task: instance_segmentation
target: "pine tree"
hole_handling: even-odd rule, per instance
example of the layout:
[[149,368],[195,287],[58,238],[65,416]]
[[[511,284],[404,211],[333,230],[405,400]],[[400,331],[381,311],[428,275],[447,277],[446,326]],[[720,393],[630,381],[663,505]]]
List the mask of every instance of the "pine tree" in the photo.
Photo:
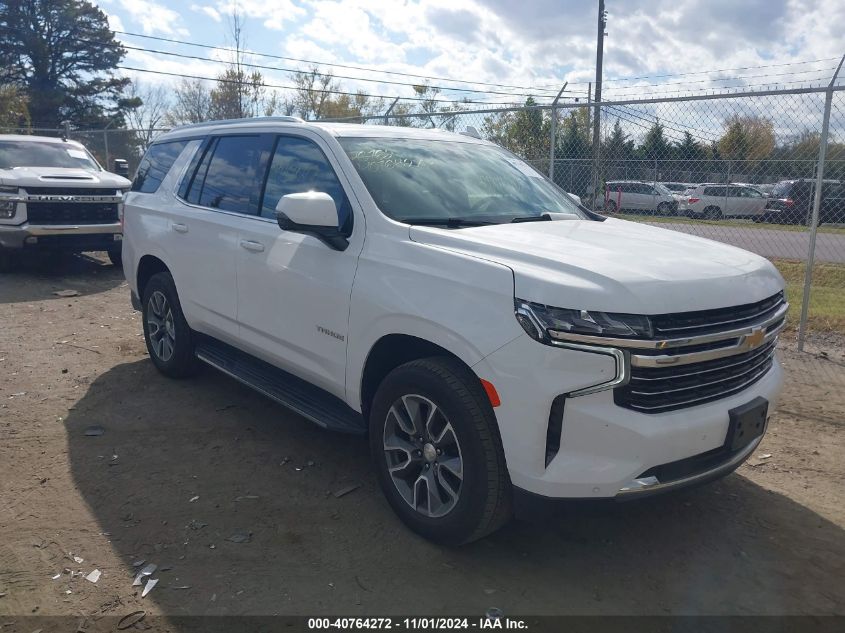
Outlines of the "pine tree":
[[17,86],[28,99],[32,125],[38,127],[58,127],[64,119],[79,127],[99,126],[111,121],[122,125],[122,112],[138,103],[121,98],[121,93],[130,80],[114,76],[114,72],[126,53],[108,26],[106,15],[88,0],[5,0],[0,3],[0,30],[4,42],[0,50],[0,82]]

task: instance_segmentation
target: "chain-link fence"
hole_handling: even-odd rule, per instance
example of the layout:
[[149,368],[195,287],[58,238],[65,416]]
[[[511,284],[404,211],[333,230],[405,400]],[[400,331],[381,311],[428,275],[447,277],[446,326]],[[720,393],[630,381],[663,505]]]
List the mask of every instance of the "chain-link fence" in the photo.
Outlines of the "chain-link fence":
[[[579,103],[480,110],[458,110],[359,117],[349,122],[368,124],[436,128],[481,136],[518,154],[568,192],[580,197],[583,205],[608,215],[720,241],[752,251],[771,259],[785,278],[791,310],[783,347],[800,363],[808,360],[845,382],[845,128],[845,85],[820,88],[604,102],[599,105]],[[144,149],[162,130],[70,130],[69,137],[83,142],[105,166],[117,158],[128,159],[132,173]],[[595,116],[599,116],[599,139],[595,139]],[[68,133],[60,130],[34,131],[54,135]]]

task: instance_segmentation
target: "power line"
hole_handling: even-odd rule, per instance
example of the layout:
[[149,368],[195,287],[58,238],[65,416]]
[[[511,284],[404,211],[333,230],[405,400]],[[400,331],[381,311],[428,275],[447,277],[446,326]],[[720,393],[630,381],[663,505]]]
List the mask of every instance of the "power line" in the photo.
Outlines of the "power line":
[[[127,71],[147,73],[166,76],[226,83],[242,84],[243,82],[237,80],[218,77],[217,78],[156,70],[130,67],[120,65],[118,69]],[[463,103],[467,103],[491,105],[519,106],[513,102],[498,102],[463,100],[442,100],[417,97],[402,97],[401,100],[418,101],[433,103],[444,103],[452,105]],[[381,95],[334,90],[311,89],[311,92],[323,94],[332,94],[384,99],[393,97],[386,95]],[[261,83],[262,87],[290,90],[296,88],[295,86]],[[433,112],[432,117],[441,113]]]
[[[427,80],[454,82],[502,88],[510,88],[522,90],[535,90],[535,88],[524,86],[467,80],[417,74],[398,71],[383,70],[375,68],[330,62],[325,62],[251,51],[244,51],[245,53],[262,57],[330,67],[334,67],[376,73],[388,74]],[[113,32],[125,35],[183,45],[215,50],[226,50],[222,47],[163,37],[147,35],[119,30]],[[542,88],[536,88],[547,92],[558,89]],[[326,73],[317,73],[324,76]]]
[[[456,88],[445,86],[427,85],[432,89],[471,93],[510,96],[537,97],[544,97],[545,95],[487,90],[481,90],[466,88]],[[129,46],[124,44],[124,48],[131,50],[155,54],[229,65],[226,60],[219,60],[173,52]],[[331,75],[320,73],[314,73],[318,75],[342,79],[412,87],[419,84],[387,80],[354,77],[342,75]],[[311,71],[302,71],[301,69],[283,68],[244,62],[240,62],[241,66],[281,72],[304,72],[310,74]]]

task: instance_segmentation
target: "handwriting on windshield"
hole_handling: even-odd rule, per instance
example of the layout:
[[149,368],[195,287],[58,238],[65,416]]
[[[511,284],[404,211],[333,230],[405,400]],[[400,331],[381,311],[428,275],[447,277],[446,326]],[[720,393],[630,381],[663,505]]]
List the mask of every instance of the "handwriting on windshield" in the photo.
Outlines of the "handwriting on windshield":
[[414,169],[426,166],[425,161],[418,158],[407,156],[402,156],[393,151],[382,149],[366,149],[350,153],[351,160],[360,168],[370,171],[374,171],[396,169]]

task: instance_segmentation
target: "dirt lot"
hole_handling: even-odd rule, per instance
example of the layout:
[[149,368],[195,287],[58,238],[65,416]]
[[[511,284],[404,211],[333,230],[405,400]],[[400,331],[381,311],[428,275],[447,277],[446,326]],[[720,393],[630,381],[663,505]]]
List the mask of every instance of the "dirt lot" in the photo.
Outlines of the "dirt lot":
[[[138,315],[131,310],[123,275],[100,259],[70,256],[42,269],[27,267],[0,280],[0,614],[124,615],[141,608],[149,614],[479,614],[494,606],[509,614],[845,614],[845,385],[839,368],[806,362],[785,350],[788,378],[784,400],[759,451],[738,473],[707,487],[643,502],[568,508],[552,521],[515,523],[490,538],[461,549],[440,548],[415,537],[394,518],[370,473],[364,440],[327,433],[210,369],[191,381],[171,381],[157,374],[146,357]],[[146,599],[132,585],[134,560],[157,563],[159,583]],[[96,584],[62,570],[88,572],[96,568],[103,574]],[[356,483],[361,487],[338,499],[332,493]],[[61,298],[54,291],[77,289],[79,297]],[[92,425],[104,428],[101,436],[85,436]]]

